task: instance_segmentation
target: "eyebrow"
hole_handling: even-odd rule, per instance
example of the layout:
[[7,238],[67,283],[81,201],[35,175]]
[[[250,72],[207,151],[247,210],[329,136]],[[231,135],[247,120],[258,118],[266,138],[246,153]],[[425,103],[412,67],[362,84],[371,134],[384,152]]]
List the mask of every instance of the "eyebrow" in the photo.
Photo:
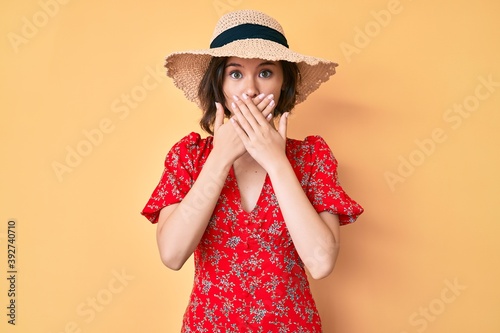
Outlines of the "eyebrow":
[[[256,67],[260,67],[268,65],[275,66],[277,64],[271,61],[265,61],[261,63]],[[229,63],[227,64],[226,64],[225,68],[230,67],[245,67],[238,63]]]

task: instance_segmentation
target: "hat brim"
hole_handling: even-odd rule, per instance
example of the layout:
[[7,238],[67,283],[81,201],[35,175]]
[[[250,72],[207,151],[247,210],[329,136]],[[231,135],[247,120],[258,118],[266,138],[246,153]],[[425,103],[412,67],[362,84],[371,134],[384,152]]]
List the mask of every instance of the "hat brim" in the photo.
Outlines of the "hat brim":
[[260,39],[247,39],[243,40],[237,40],[218,48],[177,52],[170,54],[166,59],[167,75],[173,79],[175,85],[184,92],[186,98],[200,106],[198,95],[198,87],[212,57],[233,57],[268,60],[273,61],[289,61],[297,64],[300,74],[300,78],[297,89],[296,104],[301,103],[324,82],[328,81],[329,77],[335,74],[335,68],[338,64],[330,61],[297,53],[284,46],[271,41]]

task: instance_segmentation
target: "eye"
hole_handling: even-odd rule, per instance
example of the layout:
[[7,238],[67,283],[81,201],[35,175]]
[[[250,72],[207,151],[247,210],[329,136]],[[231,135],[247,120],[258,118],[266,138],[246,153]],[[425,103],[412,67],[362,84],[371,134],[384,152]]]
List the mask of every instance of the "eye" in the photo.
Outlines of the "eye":
[[242,77],[242,75],[240,71],[231,71],[229,74],[230,77],[234,79],[241,79]]
[[263,70],[259,73],[259,77],[264,78],[268,78],[272,75],[272,71],[265,69],[267,70]]

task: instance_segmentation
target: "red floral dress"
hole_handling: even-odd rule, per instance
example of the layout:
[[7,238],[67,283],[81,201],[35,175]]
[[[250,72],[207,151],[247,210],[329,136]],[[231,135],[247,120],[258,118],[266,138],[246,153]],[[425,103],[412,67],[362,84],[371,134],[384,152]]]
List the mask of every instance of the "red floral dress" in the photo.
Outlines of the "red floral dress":
[[[266,177],[257,205],[250,213],[242,209],[239,191],[233,169],[231,168],[207,228],[194,253],[195,272],[193,288],[183,320],[182,332],[230,333],[245,332],[278,333],[321,332],[321,321],[311,294],[304,266],[294,246],[285,224],[269,177]],[[301,141],[287,138],[286,153],[300,183],[317,212],[327,211],[338,215],[342,225],[354,222],[363,211],[362,207],[350,198],[342,189],[337,179],[337,163],[325,141],[320,136],[310,136]],[[196,180],[213,146],[213,136],[202,139],[198,133],[191,133],[175,144],[166,157],[164,174],[142,212],[152,223],[156,223],[161,209],[168,205],[180,202]]]

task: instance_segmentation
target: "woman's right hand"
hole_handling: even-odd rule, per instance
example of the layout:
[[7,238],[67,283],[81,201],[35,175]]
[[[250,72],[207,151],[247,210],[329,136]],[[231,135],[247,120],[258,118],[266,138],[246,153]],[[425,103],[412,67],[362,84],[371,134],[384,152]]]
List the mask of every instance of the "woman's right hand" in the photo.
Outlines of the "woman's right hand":
[[214,146],[213,151],[222,161],[227,162],[231,165],[239,157],[245,153],[245,148],[240,138],[239,138],[232,125],[224,121],[225,116],[223,107],[220,103],[216,102],[216,115],[214,125]]

